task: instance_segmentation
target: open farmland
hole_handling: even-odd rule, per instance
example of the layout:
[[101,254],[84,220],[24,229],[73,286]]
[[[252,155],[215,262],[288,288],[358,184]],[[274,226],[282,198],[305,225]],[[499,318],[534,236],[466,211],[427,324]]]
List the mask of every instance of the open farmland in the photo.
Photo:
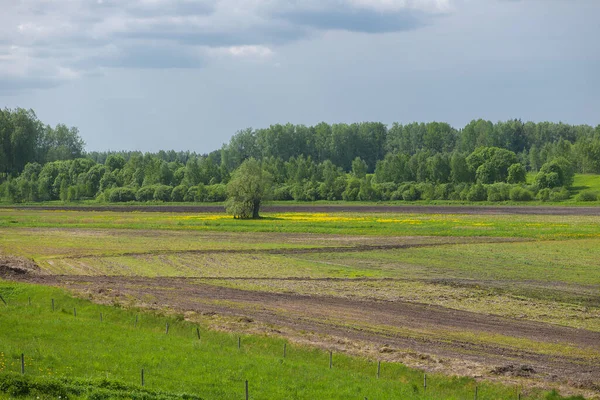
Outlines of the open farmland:
[[[0,209],[0,253],[34,260],[21,268],[2,268],[3,279],[62,287],[94,302],[183,314],[187,320],[209,329],[253,335],[282,337],[301,347],[309,346],[407,366],[442,375],[458,375],[520,387],[533,398],[544,398],[532,388],[556,388],[566,394],[582,394],[591,398],[600,394],[600,215],[531,215],[373,212],[268,213],[259,221],[239,221],[222,214],[196,213],[20,210]],[[18,266],[20,259],[6,259],[5,265]],[[507,398],[497,394],[488,398]]]

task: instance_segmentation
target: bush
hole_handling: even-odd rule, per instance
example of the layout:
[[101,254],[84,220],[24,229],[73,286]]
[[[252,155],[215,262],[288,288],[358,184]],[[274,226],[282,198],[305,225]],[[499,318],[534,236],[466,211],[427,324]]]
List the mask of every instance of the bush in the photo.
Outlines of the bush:
[[345,190],[342,194],[343,201],[355,201],[358,199],[358,195],[360,191],[361,182],[358,178],[353,177],[348,179]]
[[563,186],[562,188],[554,189],[550,194],[550,201],[561,201],[569,199],[571,196],[570,192],[565,188]]
[[370,177],[366,177],[365,179],[361,180],[360,191],[359,189],[358,199],[362,201],[375,201],[380,200],[379,194],[373,187],[370,180]]
[[390,200],[394,201],[403,200],[402,193],[400,190],[397,190],[393,192],[390,197]]
[[184,201],[189,202],[202,202],[206,201],[207,193],[206,187],[202,184],[198,184],[200,185],[189,187],[184,197]]
[[480,183],[477,184],[472,186],[468,192],[465,198],[469,201],[483,201],[487,199],[487,191],[485,187]]
[[402,199],[405,201],[415,201],[420,199],[421,195],[421,194],[414,185],[410,185],[410,187],[402,192]]
[[276,200],[283,200],[281,201],[289,200],[293,200],[293,197],[291,193],[290,187],[286,185],[278,187],[273,191],[273,199]]
[[530,191],[521,187],[517,186],[510,190],[510,200],[515,201],[531,201],[533,198],[533,193]]
[[589,202],[596,201],[598,200],[598,196],[596,192],[588,191],[590,190],[586,190],[581,192],[576,196],[575,200],[579,202]]
[[489,186],[487,190],[488,195],[487,200],[491,202],[496,202],[509,200],[510,196],[510,190],[511,186],[507,184],[503,183],[498,183]]
[[180,202],[184,201],[185,195],[187,194],[188,188],[186,185],[180,185],[173,188],[171,195],[171,201],[176,202]]
[[526,171],[524,166],[520,163],[516,163],[511,165],[508,169],[508,175],[507,182],[511,184],[526,183]]
[[417,186],[417,190],[420,194],[420,199],[427,200],[433,200],[434,198],[434,192],[435,188],[433,184],[429,183],[419,183]]
[[121,188],[115,188],[111,190],[108,196],[108,202],[127,202],[136,200],[136,193],[134,189],[127,187]]
[[384,201],[388,201],[392,199],[393,194],[397,189],[397,185],[392,182],[386,182],[382,183],[375,183],[372,185],[374,190],[376,191],[376,197]]
[[154,186],[144,186],[146,187],[142,187],[137,191],[136,196],[137,201],[144,202],[150,201],[153,200],[154,196],[155,188]]
[[0,393],[7,393],[12,396],[25,396],[29,394],[30,390],[30,385],[27,378],[21,375],[10,374],[0,378]]
[[551,161],[544,164],[536,176],[534,181],[539,188],[552,188],[561,186],[568,187],[572,185],[574,177],[574,170],[572,165],[568,160],[563,157],[559,157],[554,159]]
[[172,190],[173,190],[171,186],[163,185],[157,185],[155,188],[153,199],[157,201],[162,201],[166,202],[170,201]]
[[209,185],[205,187],[206,191],[205,199],[202,201],[213,202],[224,202],[227,198],[227,186],[224,184],[212,184],[214,185]]
[[539,191],[536,197],[539,200],[545,202],[549,200],[550,200],[551,190],[547,188],[544,188]]
[[434,192],[434,199],[441,200],[449,200],[454,190],[454,188],[452,184],[440,184],[435,187]]
[[297,183],[291,187],[291,193],[294,200],[299,201],[316,201],[319,197],[319,187],[318,183],[309,181],[302,183]]

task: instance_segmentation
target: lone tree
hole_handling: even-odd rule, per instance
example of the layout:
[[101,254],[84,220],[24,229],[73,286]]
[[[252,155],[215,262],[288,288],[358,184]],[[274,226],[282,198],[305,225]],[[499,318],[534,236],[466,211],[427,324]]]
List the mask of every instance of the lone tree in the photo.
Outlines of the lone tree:
[[249,158],[242,163],[234,172],[227,186],[228,198],[226,205],[226,210],[233,215],[234,218],[247,219],[255,219],[260,218],[259,213],[260,205],[270,186],[271,178],[270,174],[262,169],[260,162],[253,158]]

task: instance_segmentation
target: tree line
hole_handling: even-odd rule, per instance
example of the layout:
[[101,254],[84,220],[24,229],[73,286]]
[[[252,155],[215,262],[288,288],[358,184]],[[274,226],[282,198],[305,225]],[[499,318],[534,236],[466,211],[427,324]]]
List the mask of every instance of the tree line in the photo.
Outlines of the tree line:
[[[77,130],[60,124],[53,128],[38,121],[33,111],[4,109],[0,114],[0,197],[13,202],[60,200],[69,201],[92,199],[115,202],[134,201],[224,201],[228,196],[227,185],[245,160],[254,160],[259,163],[262,177],[268,184],[267,194],[271,199],[311,201],[323,199],[355,201],[439,199],[444,200],[494,201],[539,199],[557,201],[568,197],[574,173],[600,173],[600,127],[546,122],[537,123],[514,120],[494,123],[477,119],[458,130],[445,123],[384,124],[375,122],[349,124],[275,125],[265,129],[239,131],[220,149],[207,154],[189,152],[161,151],[157,153],[126,152],[85,152]],[[535,182],[525,184],[527,172],[535,172]]]

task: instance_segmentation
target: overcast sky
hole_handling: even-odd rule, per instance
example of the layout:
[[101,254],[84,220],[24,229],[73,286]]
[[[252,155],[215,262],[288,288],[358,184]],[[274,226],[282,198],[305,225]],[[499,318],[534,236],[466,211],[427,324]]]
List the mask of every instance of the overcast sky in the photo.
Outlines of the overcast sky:
[[33,108],[42,121],[54,125],[60,122],[79,128],[89,150],[130,150],[153,151],[168,149],[208,152],[218,148],[240,129],[265,127],[275,123],[305,124],[370,121],[395,122],[446,121],[459,128],[477,117],[494,121],[514,118],[600,125],[600,0],[587,0],[179,0],[0,0],[0,107]]

